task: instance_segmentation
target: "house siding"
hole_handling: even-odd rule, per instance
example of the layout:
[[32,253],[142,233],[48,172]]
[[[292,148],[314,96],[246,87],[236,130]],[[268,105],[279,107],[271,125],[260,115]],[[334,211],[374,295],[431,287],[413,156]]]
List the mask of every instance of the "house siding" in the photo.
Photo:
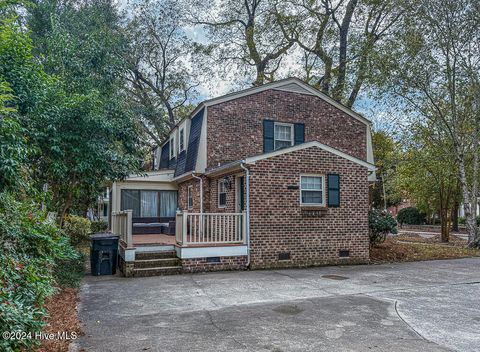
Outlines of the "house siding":
[[263,119],[269,119],[279,122],[305,124],[305,142],[315,140],[366,161],[367,153],[366,139],[367,135],[367,126],[363,123],[316,96],[271,89],[259,93],[250,95],[214,105],[208,107],[207,164],[207,169],[211,169],[223,164],[263,153]]
[[[251,174],[250,210],[251,268],[289,267],[345,263],[367,263],[369,258],[368,215],[368,172],[366,168],[343,158],[315,147],[312,147],[259,161],[250,166]],[[287,186],[299,186],[301,174],[325,174],[337,173],[341,177],[340,196],[340,207],[327,208],[323,215],[310,217],[300,206],[300,189],[288,189]],[[279,261],[279,253],[290,253],[290,260]],[[349,250],[349,258],[339,258],[339,250]]]

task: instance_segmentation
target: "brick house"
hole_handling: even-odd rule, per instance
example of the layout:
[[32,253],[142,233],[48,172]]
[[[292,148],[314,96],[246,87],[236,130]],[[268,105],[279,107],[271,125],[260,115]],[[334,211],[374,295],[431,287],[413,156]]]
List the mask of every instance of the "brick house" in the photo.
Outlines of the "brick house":
[[[133,209],[132,239],[125,239],[121,250],[126,266],[135,269],[129,249],[136,248],[138,261],[141,245],[153,251],[169,250],[176,256],[179,271],[185,272],[253,268],[291,267],[345,263],[367,263],[369,258],[368,219],[368,182],[375,179],[370,124],[368,120],[297,79],[290,78],[205,101],[198,105],[189,118],[180,121],[171,131],[168,139],[156,149],[154,170],[145,177],[136,176],[112,187],[115,222],[127,218],[125,214],[129,207]],[[167,228],[173,228],[169,242],[165,233]],[[153,199],[155,209],[148,209],[149,199]],[[135,236],[142,236],[135,244]],[[158,195],[153,195],[152,190],[158,190]],[[170,192],[168,198],[163,192]]]

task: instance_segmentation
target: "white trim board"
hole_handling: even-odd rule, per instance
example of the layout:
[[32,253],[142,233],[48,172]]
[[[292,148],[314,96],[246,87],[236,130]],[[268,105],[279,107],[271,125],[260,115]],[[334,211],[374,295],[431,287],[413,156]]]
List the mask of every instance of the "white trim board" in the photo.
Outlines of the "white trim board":
[[321,143],[317,141],[312,141],[281,149],[271,152],[252,157],[245,158],[245,163],[249,164],[254,163],[258,161],[277,156],[296,151],[304,149],[313,147],[317,147],[321,149],[363,166],[372,171],[376,170],[375,169],[375,165],[352,156],[336,149]]
[[229,246],[195,247],[175,247],[177,255],[180,259],[186,259],[203,258],[214,257],[237,256],[247,256],[247,245],[240,245],[238,246]]
[[207,171],[204,175],[211,176],[219,175],[239,169],[242,163],[249,164],[255,164],[255,162],[266,159],[307,148],[316,147],[341,157],[365,167],[370,171],[375,172],[376,168],[374,164],[362,160],[316,141],[313,141],[301,144],[290,147],[277,150],[272,152],[259,155],[258,156],[248,157],[244,160],[240,160],[226,164],[214,169]]

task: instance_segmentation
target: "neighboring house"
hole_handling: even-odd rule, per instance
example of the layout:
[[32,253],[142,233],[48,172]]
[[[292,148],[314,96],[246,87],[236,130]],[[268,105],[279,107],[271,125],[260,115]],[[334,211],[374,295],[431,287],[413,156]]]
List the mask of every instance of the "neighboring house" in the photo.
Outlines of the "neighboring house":
[[[370,121],[299,80],[291,78],[201,102],[189,117],[179,122],[171,131],[169,137],[156,151],[157,170],[114,184],[112,188],[112,206],[115,218],[127,220],[125,213],[116,214],[121,210],[133,209],[133,240],[126,239],[122,251],[124,271],[141,275],[140,266],[130,264],[134,258],[128,251],[127,241],[138,253],[148,247],[136,245],[135,235],[144,244],[146,236],[134,233],[153,233],[150,250],[174,250],[182,271],[225,270],[232,269],[286,267],[344,263],[367,263],[369,258],[368,213],[368,183],[375,180]],[[168,242],[168,238],[157,234],[166,232],[174,226],[176,235],[170,242],[155,247],[154,240]],[[131,235],[123,231],[124,238]]]
[[102,194],[98,196],[96,205],[96,209],[92,208],[88,209],[87,214],[87,218],[92,221],[103,221],[108,223],[109,219],[110,205],[109,206],[110,196],[110,189],[111,188],[107,187]]
[[387,210],[392,216],[396,218],[397,215],[400,210],[411,207],[414,207],[415,205],[411,200],[407,199],[402,199],[400,203],[389,207],[388,206]]
[[[461,203],[459,206],[458,212],[458,216],[462,218],[465,218],[464,203]],[[475,214],[477,217],[480,216],[480,199],[477,203],[475,210]],[[471,205],[471,207],[473,213],[473,208]]]

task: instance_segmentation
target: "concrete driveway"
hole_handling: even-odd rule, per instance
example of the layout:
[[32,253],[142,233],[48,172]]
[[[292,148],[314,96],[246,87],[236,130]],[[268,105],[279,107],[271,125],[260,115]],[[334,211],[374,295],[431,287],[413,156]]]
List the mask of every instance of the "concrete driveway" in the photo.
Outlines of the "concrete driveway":
[[76,343],[87,351],[336,351],[480,351],[480,258],[468,259],[365,266],[323,267],[303,269],[233,272],[127,279],[119,277],[87,277],[82,288],[79,312],[85,333]]

